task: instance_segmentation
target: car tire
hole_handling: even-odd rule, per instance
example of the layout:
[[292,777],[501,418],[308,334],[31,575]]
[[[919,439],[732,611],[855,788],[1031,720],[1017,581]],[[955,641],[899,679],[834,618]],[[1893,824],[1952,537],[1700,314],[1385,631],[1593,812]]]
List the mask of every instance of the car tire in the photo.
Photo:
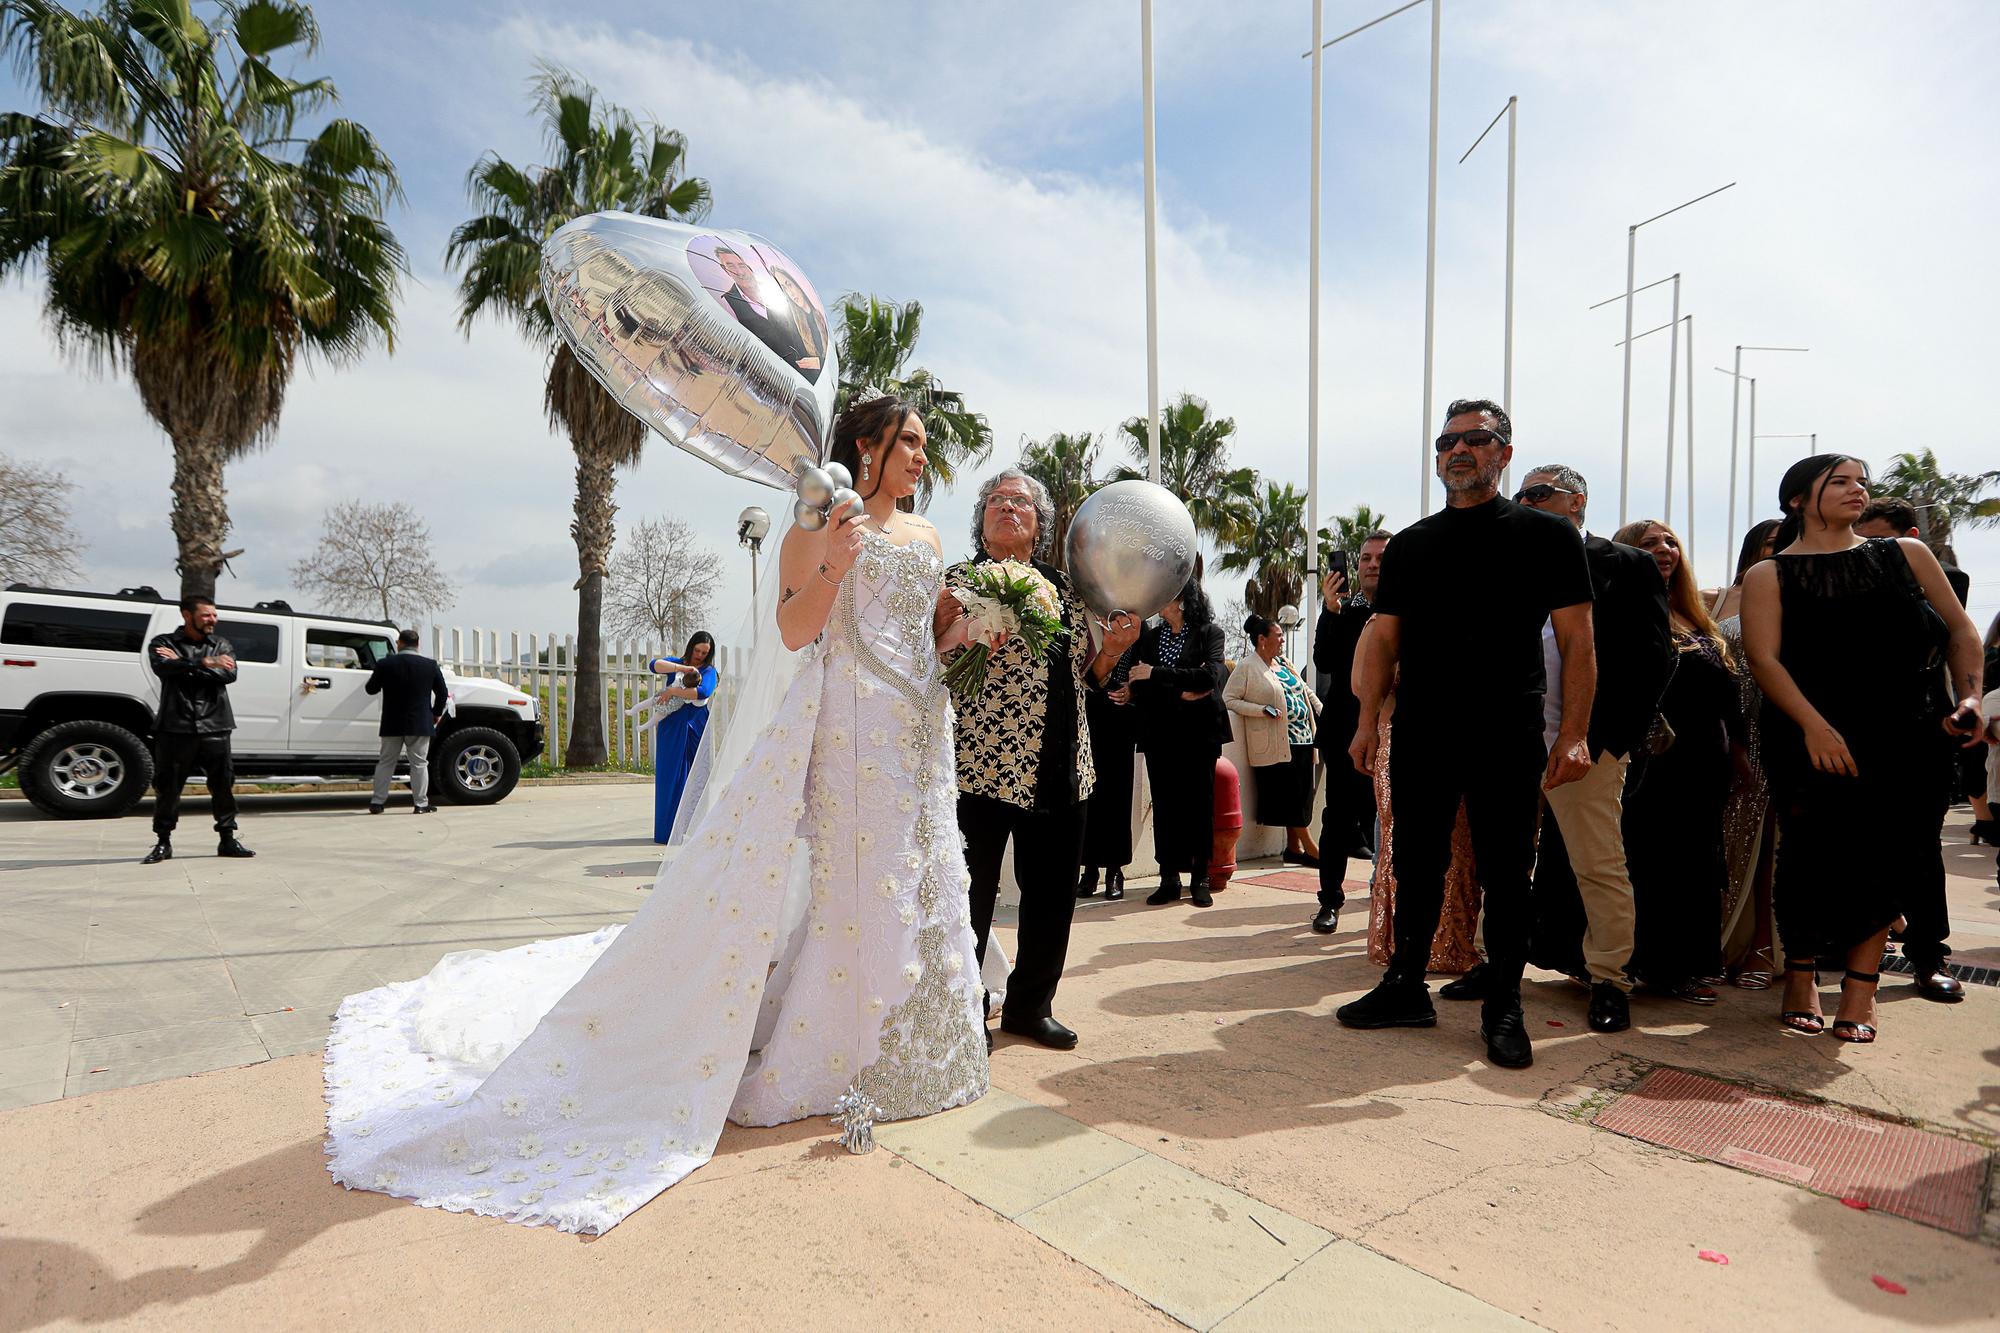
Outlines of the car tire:
[[522,764],[517,748],[509,737],[494,728],[471,726],[458,728],[442,737],[431,755],[432,802],[462,805],[490,805],[504,799],[519,782]]
[[148,792],[154,775],[153,757],[142,739],[128,730],[110,723],[86,720],[60,723],[40,733],[28,744],[19,766],[21,789],[25,798],[45,814],[63,818],[113,818],[125,814]]

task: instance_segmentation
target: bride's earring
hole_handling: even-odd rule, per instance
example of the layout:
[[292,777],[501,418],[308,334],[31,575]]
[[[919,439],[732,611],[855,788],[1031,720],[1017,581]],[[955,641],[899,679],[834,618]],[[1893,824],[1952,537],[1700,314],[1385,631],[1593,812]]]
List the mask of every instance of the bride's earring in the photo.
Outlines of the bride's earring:
[[869,456],[864,453],[860,457],[860,482],[867,483],[870,479]]

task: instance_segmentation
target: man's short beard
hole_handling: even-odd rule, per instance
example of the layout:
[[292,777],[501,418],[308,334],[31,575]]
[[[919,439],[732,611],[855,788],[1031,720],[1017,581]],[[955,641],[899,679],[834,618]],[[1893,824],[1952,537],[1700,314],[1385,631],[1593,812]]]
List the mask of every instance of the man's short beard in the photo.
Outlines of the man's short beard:
[[1489,465],[1481,463],[1470,477],[1456,476],[1447,468],[1440,476],[1448,492],[1458,493],[1483,489],[1497,489],[1503,466],[1496,462]]

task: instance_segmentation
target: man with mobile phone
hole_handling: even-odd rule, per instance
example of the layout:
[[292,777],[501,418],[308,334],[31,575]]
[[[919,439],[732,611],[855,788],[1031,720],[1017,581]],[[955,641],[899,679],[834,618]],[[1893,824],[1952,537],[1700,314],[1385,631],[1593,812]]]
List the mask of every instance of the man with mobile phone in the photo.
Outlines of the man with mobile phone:
[[1322,602],[1315,629],[1313,653],[1322,707],[1318,740],[1327,776],[1327,793],[1322,815],[1319,903],[1311,925],[1316,933],[1333,934],[1338,928],[1338,915],[1345,902],[1343,882],[1348,859],[1372,860],[1375,854],[1375,801],[1372,779],[1354,770],[1342,748],[1352,735],[1361,707],[1352,687],[1352,668],[1356,644],[1373,611],[1383,556],[1392,534],[1378,529],[1363,538],[1354,566],[1356,588],[1350,593],[1346,551],[1333,551],[1320,589]]

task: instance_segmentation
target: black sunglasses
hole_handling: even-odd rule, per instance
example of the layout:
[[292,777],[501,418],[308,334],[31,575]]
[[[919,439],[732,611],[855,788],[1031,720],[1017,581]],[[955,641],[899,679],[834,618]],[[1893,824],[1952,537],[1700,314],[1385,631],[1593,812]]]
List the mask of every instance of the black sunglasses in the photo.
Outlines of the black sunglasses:
[[1524,488],[1513,497],[1516,502],[1529,502],[1538,504],[1546,501],[1556,494],[1572,495],[1578,492],[1548,483],[1540,483]]
[[1475,448],[1506,442],[1493,431],[1482,429],[1475,429],[1469,431],[1441,434],[1435,441],[1436,454],[1443,455],[1449,452],[1461,442]]

